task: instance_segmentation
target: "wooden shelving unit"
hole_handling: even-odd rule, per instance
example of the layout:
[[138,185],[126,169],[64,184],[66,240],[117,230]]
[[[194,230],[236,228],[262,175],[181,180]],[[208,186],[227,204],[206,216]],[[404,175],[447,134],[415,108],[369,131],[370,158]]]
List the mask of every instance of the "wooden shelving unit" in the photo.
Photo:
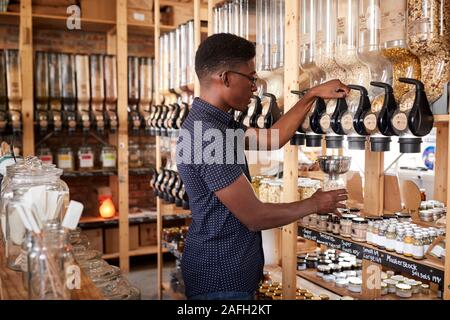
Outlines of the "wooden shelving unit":
[[19,26],[20,20],[20,13],[10,12],[1,12],[0,15],[0,25],[8,25]]

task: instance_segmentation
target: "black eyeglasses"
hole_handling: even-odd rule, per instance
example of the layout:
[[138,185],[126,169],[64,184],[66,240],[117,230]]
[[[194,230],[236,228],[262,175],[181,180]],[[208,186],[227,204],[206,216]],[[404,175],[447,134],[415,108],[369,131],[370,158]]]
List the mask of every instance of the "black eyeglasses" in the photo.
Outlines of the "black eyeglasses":
[[233,73],[242,76],[246,78],[251,82],[253,86],[256,86],[258,79],[257,77],[253,77],[236,71],[229,70],[224,72],[223,71],[222,75],[228,72],[231,73]]

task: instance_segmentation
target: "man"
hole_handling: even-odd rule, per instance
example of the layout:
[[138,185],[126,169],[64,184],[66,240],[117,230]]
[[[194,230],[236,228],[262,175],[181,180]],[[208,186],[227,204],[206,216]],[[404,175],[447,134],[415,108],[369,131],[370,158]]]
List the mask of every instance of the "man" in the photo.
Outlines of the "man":
[[[243,149],[235,146],[226,136],[232,130],[245,130],[245,138],[266,135],[268,139],[260,139],[258,148],[269,150],[285,145],[295,133],[317,96],[327,99],[345,97],[350,90],[337,79],[309,90],[302,99],[269,130],[246,128],[234,121],[229,109],[245,111],[256,89],[255,48],[253,44],[242,38],[229,34],[216,34],[206,39],[200,46],[196,54],[195,67],[201,86],[201,97],[195,99],[191,110],[182,127],[177,147],[177,158],[178,170],[187,192],[192,213],[192,222],[187,237],[182,260],[182,270],[188,299],[224,300],[229,299],[251,300],[262,276],[264,263],[261,235],[261,231],[286,225],[312,213],[331,212],[344,207],[340,202],[347,199],[345,190],[326,192],[318,191],[309,199],[299,202],[280,204],[261,203],[253,191]],[[244,144],[241,138],[238,144]],[[229,161],[231,155],[234,162]]]

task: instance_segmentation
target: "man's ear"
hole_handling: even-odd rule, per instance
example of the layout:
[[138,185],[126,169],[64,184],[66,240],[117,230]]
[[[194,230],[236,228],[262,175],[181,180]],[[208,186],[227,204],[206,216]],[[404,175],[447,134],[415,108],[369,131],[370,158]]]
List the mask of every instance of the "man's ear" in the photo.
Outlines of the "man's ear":
[[228,72],[224,72],[222,75],[222,80],[225,86],[228,87],[229,87],[229,85]]

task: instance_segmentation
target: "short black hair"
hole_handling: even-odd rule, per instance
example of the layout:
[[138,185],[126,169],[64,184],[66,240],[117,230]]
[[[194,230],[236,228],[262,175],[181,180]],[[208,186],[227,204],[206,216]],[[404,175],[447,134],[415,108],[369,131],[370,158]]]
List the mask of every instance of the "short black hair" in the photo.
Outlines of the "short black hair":
[[251,42],[241,37],[232,34],[224,33],[219,33],[211,36],[204,40],[200,45],[197,51],[195,59],[195,68],[197,75],[200,80],[211,74],[220,70],[226,66],[228,67],[234,67],[238,64],[247,62],[255,57],[256,53],[255,45]]

